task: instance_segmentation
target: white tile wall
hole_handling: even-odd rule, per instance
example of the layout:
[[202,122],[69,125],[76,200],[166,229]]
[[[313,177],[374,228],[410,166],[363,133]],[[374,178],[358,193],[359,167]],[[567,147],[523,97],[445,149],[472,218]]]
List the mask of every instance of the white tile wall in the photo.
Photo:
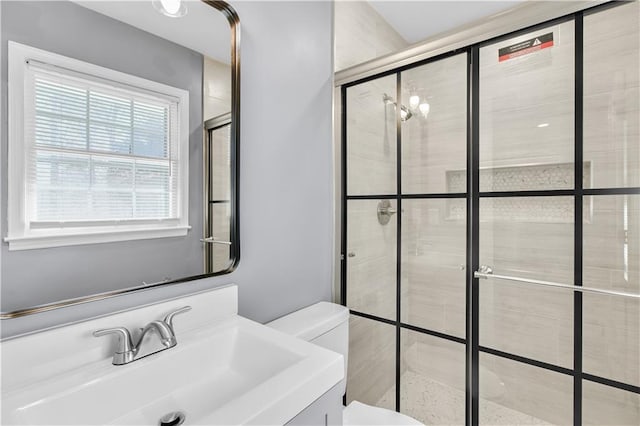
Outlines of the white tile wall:
[[[591,222],[584,224],[583,255],[583,281],[586,286],[640,294],[640,195],[615,195],[589,197],[585,198],[585,204],[592,204],[594,212]],[[640,386],[640,300],[590,294],[584,294],[583,305],[584,370],[589,373]]]
[[[574,158],[574,25],[572,21],[498,42],[480,49],[480,118],[480,167],[514,166],[528,164],[572,163]],[[498,61],[498,49],[551,32],[555,41],[552,47],[502,62]],[[557,189],[568,187],[572,183],[559,184]],[[546,123],[548,127],[537,127]]]
[[[389,319],[395,321],[396,313],[396,246],[397,236],[395,215],[386,225],[382,225],[378,222],[377,213],[378,200],[349,200],[347,207],[347,278],[348,282],[347,291],[347,306],[354,310]],[[396,209],[396,203],[392,199],[391,207]]]
[[[229,65],[204,57],[204,66],[203,85],[204,89],[203,108],[205,121],[229,112],[231,108],[231,70]],[[210,185],[213,200],[230,200],[230,164],[229,160],[230,140],[230,130],[228,126],[215,131],[211,145],[211,176]],[[230,241],[230,217],[228,204],[218,204],[210,207],[210,213],[212,221],[212,235],[221,240]],[[230,251],[228,246],[219,244],[212,244],[213,272],[225,269],[229,262]]]
[[347,195],[395,194],[397,190],[396,169],[397,145],[395,108],[393,104],[385,103],[384,98],[385,94],[396,100],[396,81],[395,76],[387,76],[359,85],[347,88]]
[[584,115],[585,122],[584,135],[584,158],[594,163],[593,187],[617,187],[640,186],[640,5],[635,1],[597,14],[586,16],[584,22]]
[[231,108],[231,70],[229,65],[220,62],[204,56],[203,77],[204,88],[203,107],[203,116],[205,121],[223,114],[230,112]]
[[[402,190],[404,194],[417,193],[439,193],[450,192],[447,187],[446,172],[452,170],[462,170],[466,169],[467,119],[467,54],[461,54],[402,72],[403,95],[402,104],[410,107],[409,97],[418,95],[421,103],[429,103],[429,113],[425,118],[418,109],[413,111],[413,116],[402,125]],[[465,192],[464,184],[458,191]]]
[[[351,315],[350,319],[349,336],[349,346],[356,349],[349,352],[348,367],[347,390],[347,404],[354,400],[369,404],[376,405],[384,394],[395,387],[395,370],[396,366],[395,355],[395,326]],[[386,408],[395,409],[395,399],[378,406]]]
[[588,426],[637,426],[640,418],[640,395],[587,381],[583,381],[583,425]]
[[211,175],[210,188],[212,192],[212,198],[215,200],[228,200],[230,197],[230,179],[231,175],[230,160],[230,126],[225,126],[213,131],[213,137],[211,143],[211,150],[210,152],[212,164],[212,171]]
[[466,220],[449,219],[448,214],[448,200],[403,200],[402,252],[406,260],[406,267],[402,268],[404,289],[402,301],[402,320],[409,324],[465,338],[466,307],[465,303],[466,291],[465,268],[466,260]]
[[334,69],[338,71],[375,58],[403,49],[409,44],[365,1],[336,1],[334,10],[335,58]]
[[[493,410],[490,402],[533,417],[555,425],[571,425],[573,420],[573,377],[502,358],[480,353],[480,360],[481,370],[486,373],[480,377],[480,425],[502,424],[509,425],[517,424],[508,417],[495,422]],[[498,377],[502,388],[502,392],[496,392],[490,379],[493,375]],[[531,424],[541,424],[537,422]]]

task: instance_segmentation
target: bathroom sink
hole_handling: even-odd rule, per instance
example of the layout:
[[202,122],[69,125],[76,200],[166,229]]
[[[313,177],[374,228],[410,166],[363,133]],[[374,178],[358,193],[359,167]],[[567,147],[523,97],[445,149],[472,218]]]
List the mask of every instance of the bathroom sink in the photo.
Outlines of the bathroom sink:
[[343,378],[343,360],[339,355],[286,335],[237,315],[233,315],[218,322],[178,335],[179,343],[176,347],[153,354],[126,365],[113,366],[110,357],[86,364],[76,369],[8,389],[3,386],[2,403],[2,424],[70,424],[157,425],[162,417],[169,413],[179,411],[185,414],[185,424],[229,425],[244,424],[284,424]]

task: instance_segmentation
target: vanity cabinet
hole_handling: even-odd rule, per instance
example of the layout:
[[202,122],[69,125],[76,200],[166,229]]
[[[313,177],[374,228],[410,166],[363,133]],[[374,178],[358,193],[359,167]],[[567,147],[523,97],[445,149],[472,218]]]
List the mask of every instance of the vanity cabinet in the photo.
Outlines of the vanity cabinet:
[[342,400],[342,396],[340,390],[340,385],[336,385],[301,412],[286,424],[288,426],[342,426],[342,413],[343,409]]

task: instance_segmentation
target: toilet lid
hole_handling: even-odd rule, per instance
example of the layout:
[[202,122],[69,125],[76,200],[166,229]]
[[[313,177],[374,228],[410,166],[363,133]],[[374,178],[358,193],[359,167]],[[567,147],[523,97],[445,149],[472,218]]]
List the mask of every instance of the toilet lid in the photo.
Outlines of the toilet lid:
[[365,426],[424,426],[424,424],[406,415],[389,410],[364,404],[357,401],[352,401],[343,411],[343,426],[354,426],[358,425]]

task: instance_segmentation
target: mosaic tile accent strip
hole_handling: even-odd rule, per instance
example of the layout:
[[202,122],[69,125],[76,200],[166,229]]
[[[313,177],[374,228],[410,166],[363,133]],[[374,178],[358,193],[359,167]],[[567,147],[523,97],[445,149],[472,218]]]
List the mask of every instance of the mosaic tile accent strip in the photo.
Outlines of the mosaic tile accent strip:
[[[513,166],[489,168],[480,168],[480,191],[484,192],[562,189],[574,189],[574,163],[556,163],[551,164]],[[449,192],[466,192],[466,170],[446,171],[447,188]],[[591,187],[591,163],[586,161],[583,168],[583,185],[586,189]]]
[[[483,198],[480,207],[480,215],[481,221],[512,221],[534,223],[574,223],[574,203],[572,197],[505,197],[503,198]],[[573,189],[574,173],[573,163],[555,164],[493,168],[480,170],[481,191],[514,191],[560,189]],[[465,192],[466,171],[462,170],[447,171],[447,187],[449,192]],[[448,220],[465,220],[465,199],[452,199],[447,201]],[[591,177],[591,166],[590,162],[585,162],[583,176],[585,189],[590,187]],[[592,214],[591,207],[584,209],[584,220],[590,222]]]

